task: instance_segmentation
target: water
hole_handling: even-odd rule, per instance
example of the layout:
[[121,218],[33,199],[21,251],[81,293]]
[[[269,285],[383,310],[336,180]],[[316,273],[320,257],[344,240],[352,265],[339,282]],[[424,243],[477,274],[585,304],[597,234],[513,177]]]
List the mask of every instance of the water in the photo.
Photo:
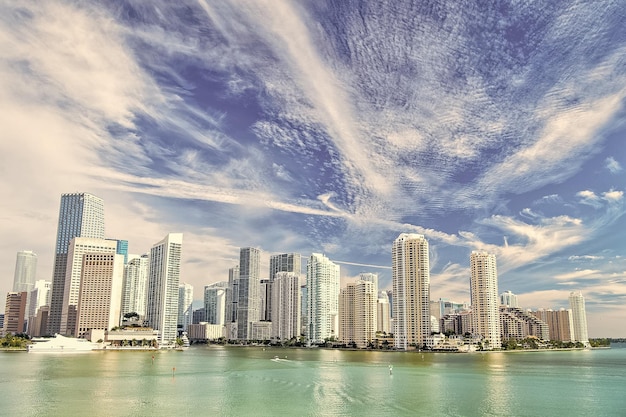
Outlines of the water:
[[452,354],[438,353],[367,352],[313,349],[276,349],[194,346],[183,352],[98,352],[83,354],[29,354],[22,352],[0,352],[0,416],[174,416],[178,415],[261,416],[511,416],[626,416],[626,345],[606,349],[587,351]]

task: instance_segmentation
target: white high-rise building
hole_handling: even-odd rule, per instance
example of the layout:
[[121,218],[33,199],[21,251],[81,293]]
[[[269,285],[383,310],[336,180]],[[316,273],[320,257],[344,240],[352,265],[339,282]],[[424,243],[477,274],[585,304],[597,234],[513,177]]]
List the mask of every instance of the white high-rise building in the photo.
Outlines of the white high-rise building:
[[23,250],[17,253],[15,270],[14,275],[13,292],[27,292],[26,313],[25,319],[29,319],[30,306],[31,302],[30,297],[33,290],[36,279],[37,259],[37,255],[32,251]]
[[376,294],[378,294],[378,287],[379,289],[378,282],[378,274],[374,273],[360,273],[359,278],[360,280],[365,281],[372,282],[376,291]]
[[145,318],[146,310],[148,284],[149,254],[140,255],[142,256],[130,254],[127,262],[124,268],[124,281],[123,292],[122,315],[129,313],[137,313],[141,319]]
[[501,349],[501,335],[498,290],[498,279],[495,255],[482,251],[473,251],[470,257],[471,283],[472,333],[483,336],[486,349]]
[[310,257],[307,264],[307,335],[308,339],[314,342],[322,342],[326,339],[334,338],[338,338],[338,310],[340,279],[340,267],[332,262],[324,255],[317,253],[313,253]]
[[387,291],[380,291],[378,295],[377,306],[377,331],[387,333],[391,333],[391,319],[389,297]]
[[61,333],[61,324],[64,307],[65,291],[65,284],[69,246],[73,238],[78,237],[104,239],[104,209],[102,199],[87,193],[76,193],[72,194],[63,194],[61,198],[58,223],[54,264],[52,292],[48,325],[48,334]]
[[182,233],[170,233],[161,241],[155,244],[151,249],[149,258],[148,289],[146,320],[149,326],[158,331],[160,343],[172,343],[176,340],[177,334],[178,307],[179,295],[180,273],[183,237]]
[[412,346],[419,348],[425,345],[431,331],[430,298],[429,247],[427,239],[423,235],[402,233],[394,242],[392,248],[393,311],[394,317],[394,348],[399,349],[406,349]]
[[260,250],[256,248],[248,248],[240,248],[240,256],[238,288],[237,319],[237,339],[242,340],[250,340],[252,336],[252,323],[260,321]]
[[[301,254],[297,253],[286,253],[282,254],[270,255],[269,274],[269,279],[264,289],[266,290],[265,297],[265,303],[264,305],[265,309],[261,311],[262,317],[263,320],[272,321],[272,293],[275,274],[279,272],[290,272],[295,274],[299,277],[301,273]],[[261,295],[263,298],[263,291],[261,291]]]
[[34,288],[31,292],[29,296],[29,301],[30,301],[28,314],[29,318],[36,316],[38,309],[43,306],[49,306],[50,302],[52,285],[51,281],[41,280],[36,280],[34,286]]
[[80,288],[77,306],[77,315],[75,329],[73,334],[79,337],[84,337],[87,331],[95,329],[102,330],[110,330],[120,324],[123,279],[124,273],[124,255],[113,253],[86,253],[83,257],[83,264],[81,270]]
[[274,276],[272,291],[272,328],[271,337],[280,340],[288,340],[300,336],[301,313],[300,306],[300,289],[299,276],[294,272],[277,272]]
[[228,282],[222,281],[204,287],[204,306],[206,321],[207,323],[217,325],[226,325],[227,304]]
[[177,325],[179,329],[186,331],[189,325],[193,323],[193,286],[187,283],[180,283],[179,286],[178,317]]
[[573,330],[573,337],[576,342],[580,342],[589,347],[587,319],[586,318],[585,300],[581,292],[571,292],[569,296],[569,303],[572,314]]
[[365,348],[374,340],[377,326],[377,287],[374,282],[369,281],[359,280],[359,281],[347,284],[346,288],[341,289],[339,299],[339,339],[344,343],[349,344],[353,343],[360,348]]
[[[96,238],[76,237],[71,242],[66,256],[67,262],[66,276],[64,280],[64,289],[60,333],[66,335],[75,336],[77,307],[79,298],[83,260],[84,255],[92,253],[116,253],[117,242],[113,240],[100,239]],[[53,298],[55,289],[53,284]]]
[[231,323],[236,322],[237,318],[238,289],[239,275],[239,266],[237,265],[229,269],[228,287],[228,291],[226,295],[226,323]]
[[29,292],[33,290],[36,279],[37,261],[37,255],[32,251],[23,250],[17,253],[16,262],[13,285],[13,292]]
[[503,306],[514,308],[519,308],[517,295],[513,293],[510,291],[506,291],[500,294],[500,304]]

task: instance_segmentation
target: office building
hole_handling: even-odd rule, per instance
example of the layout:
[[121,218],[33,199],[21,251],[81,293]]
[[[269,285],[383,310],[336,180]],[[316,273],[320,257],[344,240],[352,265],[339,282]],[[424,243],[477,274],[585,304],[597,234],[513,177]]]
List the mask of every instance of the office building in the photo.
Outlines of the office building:
[[[36,327],[33,321],[36,320],[38,312],[42,307],[47,306],[47,311],[49,311],[52,283],[51,281],[41,280],[37,280],[34,285],[34,289],[30,293],[27,302],[28,313],[27,311],[28,323],[28,334],[31,336],[39,336],[46,333],[47,328]],[[48,313],[46,312],[45,317],[47,326],[47,317]],[[38,325],[41,326],[41,318]],[[35,328],[37,328],[36,335],[35,333]]]
[[402,233],[394,242],[392,248],[392,269],[394,325],[394,348],[406,350],[410,347],[423,348],[427,339],[431,334],[430,295],[429,250],[428,242],[423,235]]
[[228,290],[226,294],[226,315],[225,319],[226,323],[236,323],[237,319],[237,309],[238,299],[239,291],[238,293],[239,273],[239,267],[238,265],[229,269],[228,284]]
[[[75,336],[77,308],[80,288],[83,260],[84,255],[91,253],[106,253],[115,254],[116,250],[116,241],[112,240],[80,237],[75,237],[70,243],[67,255],[66,276],[64,282],[65,287],[64,290],[60,333],[64,335]],[[55,289],[53,282],[52,294],[53,298]]]
[[27,292],[8,292],[6,298],[4,318],[3,329],[3,335],[12,334],[16,334],[25,332],[25,314],[27,298]]
[[51,304],[48,322],[48,334],[62,333],[61,329],[65,298],[68,252],[72,239],[79,237],[99,239],[104,239],[104,209],[102,199],[87,193],[76,193],[72,194],[65,194],[61,196],[53,271]]
[[121,315],[122,289],[124,276],[124,255],[114,253],[87,253],[83,255],[83,259],[77,308],[77,316],[74,334],[78,337],[84,337],[89,330],[98,330],[107,331],[119,326]]
[[470,258],[471,277],[470,281],[472,318],[472,333],[483,337],[485,349],[490,349],[501,348],[501,335],[499,311],[498,282],[496,259],[495,255],[482,251],[472,251]]
[[227,324],[226,318],[227,308],[227,304],[228,282],[222,281],[204,287],[204,301],[205,321],[210,324],[219,325],[223,326]]
[[517,296],[510,291],[506,291],[501,294],[500,295],[500,304],[503,306],[514,308],[518,308],[519,306]]
[[391,333],[391,319],[389,299],[387,291],[381,291],[378,293],[377,306],[377,331],[385,333]]
[[586,346],[589,346],[587,321],[586,316],[585,301],[581,292],[571,292],[569,296],[569,303],[572,314],[573,327],[574,341],[582,343]]
[[188,326],[193,323],[193,286],[187,283],[179,283],[179,290],[178,317],[177,326],[179,330],[186,331]]
[[276,273],[281,272],[289,272],[294,274],[299,277],[301,274],[301,254],[297,253],[283,253],[285,254],[270,255],[269,274],[269,283],[265,286],[266,294],[266,301],[264,310],[262,310],[262,314],[263,320],[272,321],[272,285]]
[[240,248],[240,258],[238,288],[237,319],[237,339],[242,340],[252,340],[251,327],[252,323],[260,322],[260,250],[256,248],[248,248]]
[[154,245],[150,251],[149,262],[147,307],[146,320],[149,326],[158,331],[160,343],[171,344],[175,342],[177,334],[179,290],[181,267],[182,245],[183,237],[182,233],[170,233],[162,240]]
[[25,250],[17,253],[13,285],[13,292],[26,292],[28,293],[33,290],[36,279],[37,262],[38,258],[34,252]]
[[300,293],[299,275],[294,272],[277,272],[274,276],[272,291],[272,329],[271,336],[273,339],[286,340],[299,337],[301,324]]
[[122,309],[122,315],[130,313],[137,313],[141,319],[145,318],[146,312],[148,281],[149,259],[149,254],[140,255],[127,255],[128,260],[124,268],[124,277]]
[[307,264],[307,279],[306,283],[307,291],[307,336],[309,340],[315,343],[321,343],[328,339],[336,339],[338,335],[338,312],[340,277],[340,270],[339,265],[333,263],[324,255],[317,253],[313,253],[310,257]]
[[360,281],[347,284],[346,288],[341,289],[339,297],[339,340],[344,343],[350,345],[352,344],[359,348],[365,348],[374,341],[377,325],[377,298],[376,284],[371,281],[358,280]]

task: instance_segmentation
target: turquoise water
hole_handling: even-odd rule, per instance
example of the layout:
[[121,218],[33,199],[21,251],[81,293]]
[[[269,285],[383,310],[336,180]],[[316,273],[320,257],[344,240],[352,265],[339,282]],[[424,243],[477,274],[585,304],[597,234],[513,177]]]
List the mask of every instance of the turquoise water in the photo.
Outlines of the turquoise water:
[[32,354],[21,352],[0,352],[0,416],[174,416],[178,415],[261,416],[287,415],[306,416],[626,416],[626,348],[580,351],[466,354],[338,351],[314,349],[276,349],[194,346],[183,352],[99,352],[72,355]]

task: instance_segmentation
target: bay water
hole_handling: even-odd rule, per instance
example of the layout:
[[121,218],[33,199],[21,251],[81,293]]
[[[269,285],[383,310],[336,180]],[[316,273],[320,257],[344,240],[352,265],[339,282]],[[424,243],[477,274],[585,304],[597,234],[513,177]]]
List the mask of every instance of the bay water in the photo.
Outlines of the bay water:
[[0,416],[283,416],[598,416],[626,416],[626,345],[615,344],[611,349],[533,352],[449,353],[393,352],[210,346],[195,345],[185,351],[107,351],[78,354],[39,354],[20,352],[0,352]]

